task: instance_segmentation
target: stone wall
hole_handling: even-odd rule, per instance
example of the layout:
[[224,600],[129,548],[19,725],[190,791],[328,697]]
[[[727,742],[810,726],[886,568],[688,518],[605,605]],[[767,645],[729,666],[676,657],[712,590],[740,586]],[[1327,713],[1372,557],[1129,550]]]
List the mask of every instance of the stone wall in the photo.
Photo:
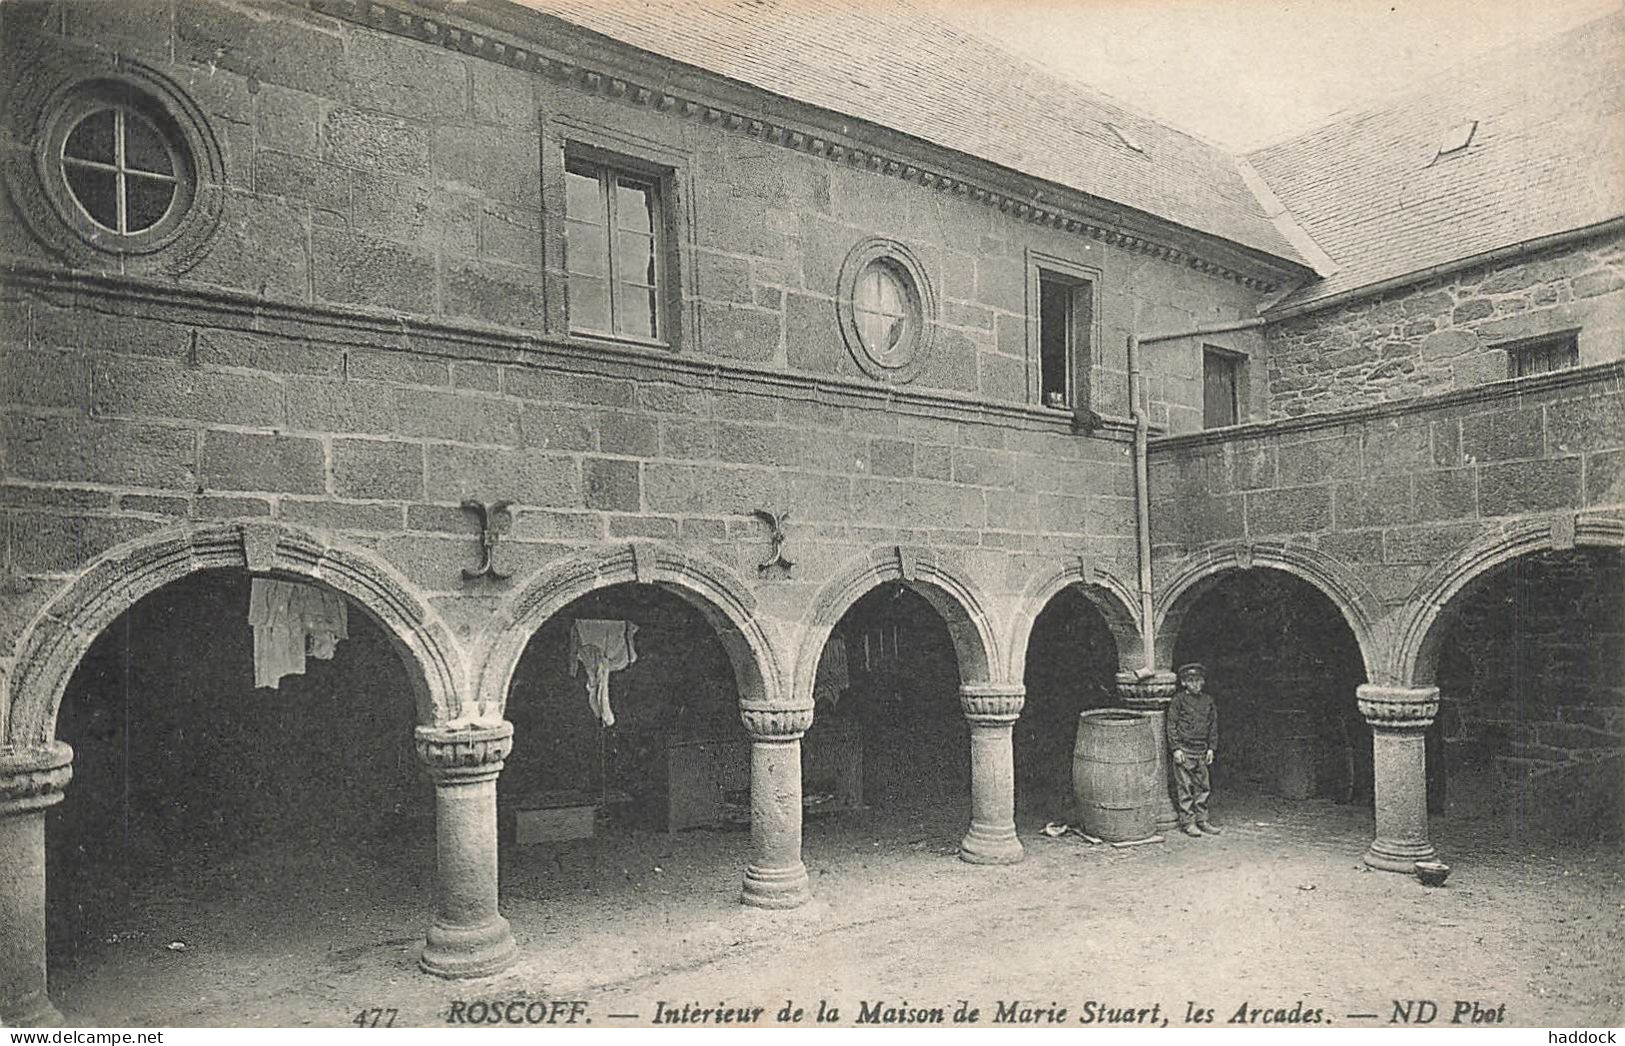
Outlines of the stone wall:
[[[562,208],[562,142],[592,143],[672,168],[681,305],[673,319],[674,349],[681,354],[818,377],[863,380],[835,327],[836,279],[848,250],[867,236],[893,237],[917,253],[939,300],[933,353],[913,385],[1001,403],[1037,404],[1028,348],[1026,275],[1029,250],[1102,271],[1090,370],[1095,410],[1126,414],[1124,340],[1130,330],[1175,328],[1251,315],[1260,293],[1177,262],[1027,220],[1012,209],[902,179],[887,167],[816,155],[754,137],[714,109],[642,104],[593,76],[591,82],[525,72],[439,44],[365,28],[291,3],[243,5],[205,0],[138,0],[109,18],[98,3],[9,6],[5,24],[15,69],[27,70],[36,51],[116,50],[170,78],[201,107],[223,154],[224,213],[215,239],[180,276],[185,284],[227,287],[279,301],[350,306],[563,336]],[[1156,386],[1160,420],[1191,428],[1200,402],[1199,374],[1182,367]],[[9,206],[0,209],[0,243],[12,254],[36,256],[39,249]]]
[[1576,550],[1564,553],[1547,553],[1514,562],[1462,594],[1449,616],[1439,654],[1438,681],[1443,699],[1456,703],[1461,739],[1488,743],[1490,754],[1549,763],[1580,760],[1625,748],[1625,579],[1619,554],[1595,550]]
[[1625,755],[1625,564],[1618,551],[1590,550],[1545,553],[1516,561],[1486,577],[1454,601],[1444,622],[1437,669],[1447,768],[1466,787],[1449,789],[1453,806],[1466,811],[1489,797],[1524,827],[1555,829],[1578,835],[1619,834],[1625,812],[1625,778],[1618,772]]
[[1381,608],[1401,605],[1429,573],[1513,518],[1587,512],[1617,516],[1625,499],[1620,470],[1625,439],[1625,402],[1619,364],[1606,364],[1408,402],[1153,442],[1151,464],[1153,539],[1163,573],[1217,543],[1269,541],[1310,548],[1366,587]]
[[[47,250],[24,212],[31,131],[25,119],[5,125],[0,240],[9,274],[0,302],[0,520],[4,527],[0,675],[39,611],[109,548],[184,523],[264,518],[378,555],[472,648],[492,642],[502,602],[569,555],[654,540],[704,556],[744,582],[788,672],[814,596],[835,576],[898,544],[921,549],[986,596],[982,622],[1008,646],[1024,635],[1025,589],[1067,565],[1133,577],[1132,482],[1125,425],[1074,434],[1069,414],[1032,403],[1026,306],[1030,251],[1098,270],[1091,403],[1104,415],[1126,411],[1123,347],[1128,331],[1234,319],[1253,311],[1261,290],[1171,257],[1154,243],[1031,218],[1029,208],[902,178],[889,161],[861,164],[763,139],[717,111],[625,97],[595,75],[548,76],[290,5],[145,0],[127,5],[9,3],[0,14],[15,87],[49,66],[146,70],[195,105],[220,154],[218,231],[192,253],[91,264]],[[573,336],[561,327],[559,146],[575,136],[671,166],[677,230],[678,330],[667,348]],[[897,238],[918,256],[940,302],[932,355],[913,384],[889,387],[859,373],[835,326],[835,278],[851,246],[869,236]],[[511,579],[464,580],[478,562],[477,525],[462,500],[513,501],[495,562]],[[1153,377],[1159,420],[1194,427],[1201,371],[1174,367]],[[771,542],[754,509],[788,512],[789,577],[760,573]],[[19,89],[18,107],[45,104]]]
[[1581,365],[1625,358],[1625,236],[1617,231],[1503,263],[1467,269],[1349,304],[1311,312],[1267,327],[1268,417],[1284,418],[1410,398],[1502,380],[1510,375],[1504,344],[1551,333],[1578,330]]

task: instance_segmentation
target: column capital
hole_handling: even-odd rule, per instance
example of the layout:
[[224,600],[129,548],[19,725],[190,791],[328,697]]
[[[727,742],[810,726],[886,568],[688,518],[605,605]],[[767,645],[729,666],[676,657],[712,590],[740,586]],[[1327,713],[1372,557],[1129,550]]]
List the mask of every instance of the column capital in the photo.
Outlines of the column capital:
[[741,707],[740,712],[741,721],[754,742],[787,742],[800,739],[811,726],[814,715],[813,708],[777,708]]
[[1437,687],[1395,687],[1361,683],[1357,688],[1357,701],[1359,709],[1373,729],[1397,731],[1425,729],[1437,715],[1439,706],[1439,691]]
[[513,724],[503,721],[495,724],[480,724],[461,729],[442,726],[418,726],[413,733],[417,755],[436,784],[490,780],[497,776],[512,748]]
[[45,747],[8,750],[0,749],[0,817],[42,810],[59,802],[72,775],[72,748],[64,742],[56,741]]
[[1144,711],[1161,711],[1167,708],[1178,688],[1178,677],[1170,670],[1157,670],[1149,672],[1122,671],[1116,674],[1115,681],[1120,698],[1128,708]]
[[1025,703],[1025,687],[1017,684],[965,684],[960,687],[960,702],[963,714],[972,725],[996,725],[1013,723],[1019,717]]

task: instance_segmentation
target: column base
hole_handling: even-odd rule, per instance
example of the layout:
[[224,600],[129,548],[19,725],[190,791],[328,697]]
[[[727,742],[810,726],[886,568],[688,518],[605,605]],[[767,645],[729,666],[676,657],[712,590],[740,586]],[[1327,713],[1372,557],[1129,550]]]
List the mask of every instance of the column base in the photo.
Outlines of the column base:
[[811,899],[809,875],[803,863],[797,861],[795,865],[783,868],[766,869],[753,865],[747,866],[739,902],[748,906],[767,909],[789,909],[801,906]]
[[985,865],[1018,864],[1024,859],[1025,852],[1013,826],[994,828],[972,825],[960,844],[959,858],[966,863]]
[[1379,839],[1373,842],[1363,858],[1363,863],[1372,868],[1404,874],[1414,874],[1416,861],[1433,860],[1438,855],[1432,844],[1425,841],[1415,842],[1398,842]]
[[17,1003],[17,1008],[0,1012],[0,1026],[19,1028],[42,1027],[59,1027],[66,1023],[66,1019],[45,994],[41,993]]
[[488,976],[501,972],[514,962],[519,953],[508,920],[496,915],[488,922],[474,926],[452,926],[436,922],[430,927],[419,964],[425,972],[448,979],[464,979]]

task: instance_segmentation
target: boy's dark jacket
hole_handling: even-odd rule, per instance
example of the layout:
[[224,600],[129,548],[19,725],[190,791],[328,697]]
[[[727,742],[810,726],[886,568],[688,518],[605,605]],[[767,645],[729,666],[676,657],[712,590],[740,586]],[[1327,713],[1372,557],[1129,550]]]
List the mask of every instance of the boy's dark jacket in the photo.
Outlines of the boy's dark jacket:
[[1167,712],[1167,737],[1170,750],[1181,750],[1198,757],[1208,749],[1217,750],[1217,714],[1212,695],[1206,692],[1195,694],[1181,687],[1174,696]]

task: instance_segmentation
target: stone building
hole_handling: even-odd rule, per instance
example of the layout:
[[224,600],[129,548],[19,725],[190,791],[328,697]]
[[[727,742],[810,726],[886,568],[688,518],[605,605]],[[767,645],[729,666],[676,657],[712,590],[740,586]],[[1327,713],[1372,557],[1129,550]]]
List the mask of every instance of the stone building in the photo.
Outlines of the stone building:
[[[289,830],[310,812],[436,835],[438,888],[421,965],[445,977],[490,974],[516,953],[497,901],[497,843],[521,814],[625,804],[662,827],[748,815],[755,856],[742,873],[746,904],[793,907],[809,895],[800,849],[805,784],[838,803],[927,754],[968,752],[966,862],[1017,862],[1016,788],[1055,786],[1078,707],[1117,699],[1155,710],[1173,662],[1202,657],[1258,724],[1293,723],[1310,790],[1375,783],[1374,866],[1408,870],[1427,844],[1427,763],[1507,777],[1525,800],[1585,798],[1595,826],[1617,818],[1622,736],[1620,563],[1625,194],[1619,180],[1621,19],[1609,18],[1249,156],[1230,155],[908,9],[779,4],[768,19],[702,3],[616,9],[599,3],[145,0],[115,6],[70,0],[0,6],[6,109],[0,140],[0,433],[0,1010],[8,1022],[46,1018],[47,889],[108,851],[199,834]],[[248,606],[257,579],[340,596],[349,635],[276,690],[257,688]],[[593,716],[568,660],[578,620],[633,622],[640,657],[614,676],[615,730]],[[820,688],[820,663],[839,660],[848,685]],[[1241,760],[1261,773],[1282,763],[1279,747]]]

